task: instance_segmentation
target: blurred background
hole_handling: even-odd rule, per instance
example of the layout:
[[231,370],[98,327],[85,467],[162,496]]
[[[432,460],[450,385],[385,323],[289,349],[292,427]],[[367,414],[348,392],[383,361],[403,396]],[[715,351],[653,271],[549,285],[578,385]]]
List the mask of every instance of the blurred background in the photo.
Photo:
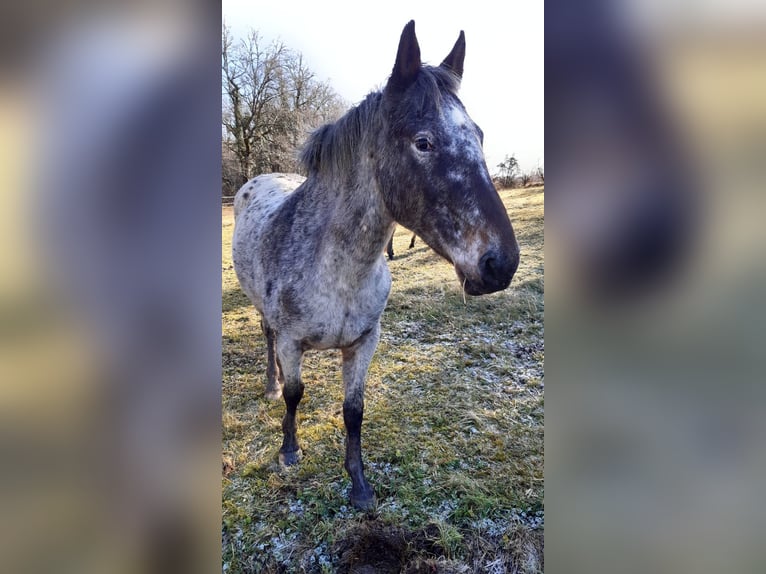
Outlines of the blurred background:
[[33,2],[4,3],[0,17],[0,237],[0,570],[7,572],[210,572],[220,565],[220,113],[220,13],[218,7],[186,2]]
[[546,383],[546,556],[549,572],[762,572],[766,566],[766,499],[762,496],[766,466],[766,390],[764,386],[765,296],[764,224],[766,177],[766,14],[763,3],[706,1],[656,2],[586,0],[578,3],[546,2],[546,147],[550,182],[546,190]]
[[[0,555],[4,572],[210,571],[220,565],[220,90],[220,7],[181,2],[107,3],[34,1],[3,6],[0,17],[0,427]],[[766,469],[766,398],[764,390],[764,194],[766,163],[766,10],[756,2],[556,0],[546,2],[546,99],[549,187],[547,238],[547,559],[550,572],[764,572],[766,501],[761,492]]]

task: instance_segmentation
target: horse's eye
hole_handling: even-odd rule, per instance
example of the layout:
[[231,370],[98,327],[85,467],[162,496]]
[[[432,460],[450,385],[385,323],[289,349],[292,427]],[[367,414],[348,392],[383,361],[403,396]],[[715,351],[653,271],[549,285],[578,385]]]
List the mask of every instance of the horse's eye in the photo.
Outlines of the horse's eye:
[[427,137],[418,137],[415,141],[415,146],[418,151],[426,152],[434,150],[434,148],[432,144]]

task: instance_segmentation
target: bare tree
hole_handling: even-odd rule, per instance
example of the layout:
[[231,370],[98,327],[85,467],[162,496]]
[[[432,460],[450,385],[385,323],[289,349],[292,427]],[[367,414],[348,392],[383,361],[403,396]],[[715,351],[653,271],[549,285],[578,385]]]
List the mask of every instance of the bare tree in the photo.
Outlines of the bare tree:
[[231,145],[224,139],[221,146],[222,172],[222,185],[223,195],[233,195],[243,182],[243,176],[238,162]]
[[519,177],[522,187],[527,187],[530,183],[532,180],[533,176],[532,172],[528,171],[522,171]]
[[542,166],[538,166],[536,169],[535,175],[539,181],[540,182],[544,184],[544,169]]
[[519,171],[519,166],[514,154],[510,155],[511,156],[506,155],[505,159],[498,165],[499,173],[497,178],[501,186],[506,187],[513,187],[516,175]]
[[252,31],[244,39],[235,40],[225,25],[222,34],[222,92],[223,106],[222,119],[224,148],[229,152],[224,154],[224,193],[233,194],[240,185],[258,173],[278,171],[296,171],[296,150],[308,132],[323,123],[337,119],[346,107],[344,102],[327,83],[319,81],[305,63],[303,55],[288,49],[282,42],[265,43],[258,32]]

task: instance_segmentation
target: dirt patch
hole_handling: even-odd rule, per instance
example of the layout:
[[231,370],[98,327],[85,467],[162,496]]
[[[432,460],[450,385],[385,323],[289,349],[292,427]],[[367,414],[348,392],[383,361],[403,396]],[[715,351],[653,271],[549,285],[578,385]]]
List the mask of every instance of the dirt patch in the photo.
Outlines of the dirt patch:
[[444,548],[439,544],[440,530],[436,524],[430,524],[424,529],[414,532],[401,527],[383,524],[373,518],[363,523],[355,525],[339,536],[333,548],[333,554],[338,557],[337,572],[344,574],[462,574],[472,572],[535,574],[543,571],[543,533],[520,526],[507,531],[502,539],[485,536],[471,536],[466,541],[467,555],[457,559],[447,556]]
[[338,572],[345,574],[384,574],[405,572],[409,574],[434,573],[442,571],[436,569],[434,559],[443,556],[443,550],[436,541],[439,534],[438,527],[431,525],[416,533],[400,527],[383,524],[375,520],[370,520],[351,528],[338,538],[333,549],[335,555],[339,557]]

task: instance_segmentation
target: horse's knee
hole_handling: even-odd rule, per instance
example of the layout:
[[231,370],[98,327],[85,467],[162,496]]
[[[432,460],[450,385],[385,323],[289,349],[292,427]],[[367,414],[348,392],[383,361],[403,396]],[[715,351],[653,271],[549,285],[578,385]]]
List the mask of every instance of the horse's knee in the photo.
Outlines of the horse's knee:
[[361,427],[363,419],[363,413],[364,411],[363,402],[356,400],[346,400],[343,404],[344,423],[348,434],[352,436],[358,436],[361,432]]
[[296,395],[298,402],[303,393],[303,385],[301,381],[301,361],[302,351],[299,344],[293,341],[280,338],[279,334],[275,334],[274,355],[276,365],[277,376],[280,382],[283,386],[283,391],[286,401],[291,400]]
[[296,383],[286,383],[281,391],[288,410],[292,410],[296,409],[303,396],[305,385],[301,382]]
[[280,449],[280,462],[288,466],[297,463],[300,455],[300,449],[297,438],[297,407],[303,395],[304,385],[299,381],[285,385],[282,393],[286,406],[286,411],[282,421],[283,439],[283,443]]

